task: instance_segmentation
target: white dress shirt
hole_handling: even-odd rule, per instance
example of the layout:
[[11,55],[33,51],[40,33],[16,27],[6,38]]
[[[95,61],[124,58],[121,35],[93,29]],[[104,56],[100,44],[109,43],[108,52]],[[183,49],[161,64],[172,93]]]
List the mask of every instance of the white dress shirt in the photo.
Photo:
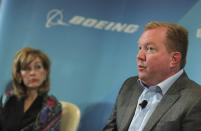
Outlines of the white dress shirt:
[[[172,76],[158,84],[157,85],[148,87],[144,85],[140,79],[138,81],[142,88],[144,88],[144,89],[141,95],[138,100],[138,105],[137,105],[135,113],[130,125],[128,131],[142,131],[149,119],[152,114],[161,100],[164,95],[175,81],[180,77],[183,72],[183,69],[181,70]],[[140,105],[145,99],[148,102],[142,110],[142,107]]]

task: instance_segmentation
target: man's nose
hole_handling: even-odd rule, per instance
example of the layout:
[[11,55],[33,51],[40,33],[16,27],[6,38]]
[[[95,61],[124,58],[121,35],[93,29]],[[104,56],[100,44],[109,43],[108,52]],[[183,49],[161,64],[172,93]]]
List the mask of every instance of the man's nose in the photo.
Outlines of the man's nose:
[[146,52],[145,51],[141,49],[140,51],[139,49],[137,56],[137,60],[146,60]]

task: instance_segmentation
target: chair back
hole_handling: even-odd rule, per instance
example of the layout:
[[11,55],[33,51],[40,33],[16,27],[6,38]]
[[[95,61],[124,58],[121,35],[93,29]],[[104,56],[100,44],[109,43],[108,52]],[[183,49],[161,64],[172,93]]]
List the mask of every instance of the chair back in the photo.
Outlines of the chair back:
[[62,101],[60,101],[60,102],[62,106],[62,111],[61,126],[61,131],[77,131],[78,125],[79,125],[80,117],[80,109],[74,104],[68,102]]

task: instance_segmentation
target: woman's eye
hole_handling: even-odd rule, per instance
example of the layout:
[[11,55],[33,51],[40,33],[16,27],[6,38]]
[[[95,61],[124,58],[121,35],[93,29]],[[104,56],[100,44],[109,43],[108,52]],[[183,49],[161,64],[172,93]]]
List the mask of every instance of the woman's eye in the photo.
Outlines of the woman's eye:
[[21,70],[28,71],[30,70],[30,67],[25,67]]
[[37,65],[36,64],[35,69],[39,69],[43,66],[40,65]]

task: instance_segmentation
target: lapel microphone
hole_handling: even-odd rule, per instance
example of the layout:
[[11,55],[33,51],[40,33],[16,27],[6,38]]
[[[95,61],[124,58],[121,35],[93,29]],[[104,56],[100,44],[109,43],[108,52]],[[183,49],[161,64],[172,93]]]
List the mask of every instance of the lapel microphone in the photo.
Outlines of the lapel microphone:
[[148,103],[148,101],[147,100],[143,100],[139,105],[140,105],[142,109],[144,109]]

